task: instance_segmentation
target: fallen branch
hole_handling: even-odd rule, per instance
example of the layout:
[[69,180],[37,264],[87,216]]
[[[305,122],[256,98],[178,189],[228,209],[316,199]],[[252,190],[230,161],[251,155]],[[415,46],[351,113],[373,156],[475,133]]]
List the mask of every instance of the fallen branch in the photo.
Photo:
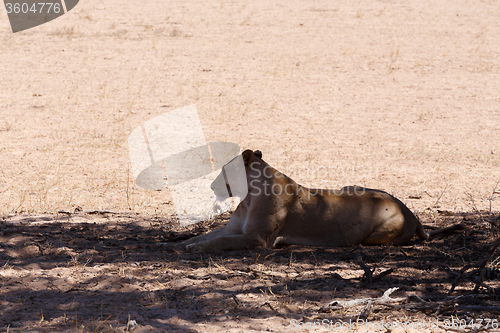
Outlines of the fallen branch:
[[486,287],[489,291],[493,290],[494,293],[494,289],[488,286],[483,283],[486,267],[487,263],[492,259],[497,249],[500,245],[500,238],[498,238],[491,246],[487,256],[480,262],[479,267],[479,281],[477,281],[474,290],[475,293],[477,293],[480,286]]
[[496,305],[473,305],[461,304],[456,307],[456,308],[461,309],[472,311],[483,312],[481,311],[494,312],[500,312],[500,306]]
[[326,308],[334,310],[339,309],[345,309],[361,305],[390,304],[406,301],[407,297],[397,298],[391,298],[390,295],[395,291],[399,289],[399,287],[394,287],[386,290],[382,296],[377,298],[363,298],[347,301],[333,301],[328,304]]
[[375,270],[375,268],[371,269],[363,262],[362,257],[363,256],[359,255],[356,261],[359,266],[364,270],[366,278],[366,282],[367,286],[371,286],[372,284],[373,273]]
[[448,293],[448,295],[451,295],[458,284],[459,284],[460,280],[467,270],[474,267],[473,265],[469,264],[467,264],[460,270],[451,287]]
[[57,212],[60,214],[72,215],[79,214],[86,214],[90,215],[94,214],[98,214],[105,215],[103,214],[122,215],[130,215],[134,213],[130,212],[119,212],[108,210],[98,210],[100,209],[86,210],[84,211],[75,209],[74,213],[70,211],[60,210]]
[[370,314],[372,313],[373,309],[373,303],[368,303],[363,309],[359,315],[358,318],[363,320],[367,320]]
[[393,268],[390,268],[386,270],[373,277],[375,279],[380,279],[394,272]]
[[440,234],[444,233],[461,231],[466,229],[466,227],[464,224],[460,223],[453,225],[442,228],[436,229],[437,230],[432,230],[428,232],[429,240]]
[[[483,283],[487,263],[493,258],[493,256],[500,245],[500,238],[497,238],[491,245],[487,256],[482,259],[482,260],[475,264],[467,264],[460,270],[458,275],[452,285],[447,295],[451,295],[463,276],[468,277],[477,273],[479,275],[474,288],[474,293],[478,293],[479,287],[483,287],[494,293],[494,289]],[[474,271],[467,273],[465,272],[468,270],[472,268],[476,268]]]

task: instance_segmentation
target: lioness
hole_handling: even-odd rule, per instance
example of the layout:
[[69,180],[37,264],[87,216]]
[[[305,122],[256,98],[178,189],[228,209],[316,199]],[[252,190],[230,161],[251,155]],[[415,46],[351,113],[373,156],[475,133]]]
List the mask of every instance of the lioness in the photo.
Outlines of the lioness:
[[[303,187],[262,160],[262,152],[247,150],[242,153],[248,188],[248,193],[238,206],[226,226],[174,245],[175,249],[184,249],[190,251],[214,251],[243,249],[264,246],[270,247],[279,244],[289,244],[330,247],[363,244],[369,245],[390,244],[398,245],[408,243],[415,233],[422,239],[428,240],[428,236],[425,232],[422,225],[412,212],[399,200],[383,191],[354,186],[345,187],[340,190],[320,190]],[[210,186],[217,196],[237,191],[236,189],[231,190],[223,170]]]

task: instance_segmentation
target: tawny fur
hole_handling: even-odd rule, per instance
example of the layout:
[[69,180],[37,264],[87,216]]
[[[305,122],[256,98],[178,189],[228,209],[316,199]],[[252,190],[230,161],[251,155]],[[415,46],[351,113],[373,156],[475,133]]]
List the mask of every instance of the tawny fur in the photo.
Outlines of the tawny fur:
[[[429,239],[421,223],[409,209],[398,199],[383,191],[353,186],[345,187],[340,190],[320,190],[303,187],[262,160],[261,153],[247,150],[242,154],[244,160],[248,187],[248,194],[240,203],[225,227],[221,228],[174,245],[176,249],[192,251],[218,251],[243,249],[264,246],[270,247],[280,244],[289,244],[332,247],[362,244],[370,245],[391,244],[397,245],[408,243],[415,233],[423,240]],[[227,186],[220,174],[211,186],[216,193]]]

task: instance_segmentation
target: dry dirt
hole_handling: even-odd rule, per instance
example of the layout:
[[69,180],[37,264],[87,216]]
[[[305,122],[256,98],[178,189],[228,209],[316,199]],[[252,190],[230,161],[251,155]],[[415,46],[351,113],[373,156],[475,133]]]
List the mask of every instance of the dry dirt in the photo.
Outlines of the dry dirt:
[[[363,307],[322,310],[330,301],[381,296],[389,287],[399,287],[392,297],[417,295],[427,302],[425,306],[415,301],[394,306],[375,305],[368,317],[372,322],[440,320],[455,318],[473,320],[498,318],[496,253],[488,263],[483,285],[473,292],[479,274],[470,268],[450,296],[448,292],[461,267],[481,262],[497,235],[494,225],[499,214],[500,148],[500,3],[496,1],[287,1],[165,1],[131,2],[86,0],[55,21],[12,35],[4,6],[0,6],[0,284],[0,330],[12,332],[186,331],[190,332],[291,331],[291,319],[312,323],[325,319],[340,322],[359,317]],[[245,149],[261,149],[265,160],[306,186],[335,188],[355,184],[386,190],[404,201],[429,226],[463,222],[468,228],[461,233],[403,247],[359,247],[344,249],[289,248],[196,255],[169,252],[155,243],[189,237],[224,223],[227,217],[182,229],[176,223],[170,196],[166,191],[147,191],[135,186],[130,173],[127,138],[132,130],[153,117],[193,103],[197,108],[207,141],[230,141]],[[393,272],[368,284],[357,261],[359,255],[377,274],[391,268]]]
[[[482,286],[473,292],[479,274],[470,268],[459,279],[459,272],[467,263],[476,264],[487,255],[493,235],[488,223],[481,222],[481,217],[467,214],[439,215],[444,224],[461,221],[467,230],[425,243],[418,241],[402,247],[383,246],[343,248],[327,248],[295,247],[196,254],[169,252],[162,247],[161,242],[181,240],[222,225],[228,217],[184,228],[174,227],[171,220],[158,217],[147,218],[133,214],[77,214],[43,216],[9,216],[1,222],[1,268],[0,325],[5,332],[255,332],[267,331],[278,332],[303,331],[304,325],[317,325],[318,331],[370,331],[387,332],[381,327],[368,325],[431,325],[406,331],[445,332],[454,318],[464,331],[477,328],[479,320],[497,320],[500,309],[498,298],[500,270],[490,261],[486,268]],[[363,304],[350,308],[327,307],[331,301],[348,301],[361,298],[382,296],[383,292],[394,287],[400,288],[390,296],[404,298],[395,304],[383,305],[376,304],[367,313]],[[368,281],[358,261],[359,256],[374,271],[372,281]],[[367,325],[341,327],[342,323],[355,323],[365,317]],[[496,328],[500,323],[492,321],[489,328]],[[401,326],[395,332],[405,331]],[[454,282],[456,287],[450,292]]]

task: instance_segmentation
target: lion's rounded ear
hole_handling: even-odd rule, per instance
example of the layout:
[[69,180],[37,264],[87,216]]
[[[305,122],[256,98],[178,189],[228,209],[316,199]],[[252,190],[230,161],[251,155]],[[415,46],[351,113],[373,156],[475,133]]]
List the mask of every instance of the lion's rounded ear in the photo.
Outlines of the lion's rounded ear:
[[256,150],[254,153],[254,155],[262,159],[262,152],[260,150]]
[[251,150],[245,150],[242,154],[243,159],[244,161],[245,167],[248,168],[253,161],[254,159],[254,152]]

